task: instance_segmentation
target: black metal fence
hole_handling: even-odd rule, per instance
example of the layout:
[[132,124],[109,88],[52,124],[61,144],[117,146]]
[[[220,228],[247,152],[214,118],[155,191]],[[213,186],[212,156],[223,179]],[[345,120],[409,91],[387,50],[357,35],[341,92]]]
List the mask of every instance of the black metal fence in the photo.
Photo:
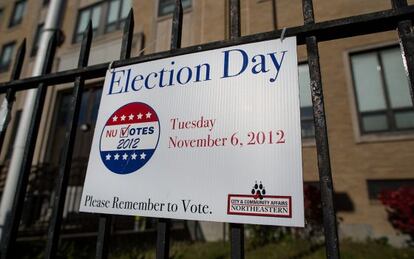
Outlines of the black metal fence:
[[[61,229],[70,173],[75,136],[79,115],[81,95],[86,79],[103,78],[110,63],[87,66],[92,39],[92,26],[90,22],[83,36],[77,68],[60,72],[50,73],[57,45],[58,33],[54,34],[50,40],[46,60],[43,67],[41,76],[19,79],[21,73],[25,51],[25,41],[22,42],[17,54],[10,81],[5,83],[0,83],[0,93],[5,93],[9,104],[8,110],[11,111],[16,92],[34,88],[38,89],[35,103],[34,114],[31,120],[28,139],[21,168],[15,199],[4,230],[1,246],[1,258],[12,258],[23,210],[23,206],[28,187],[35,145],[47,89],[59,84],[74,82],[62,162],[59,167],[59,174],[53,190],[52,211],[49,226],[46,249],[46,258],[55,258]],[[315,22],[312,0],[302,0],[304,25],[285,29],[285,36],[297,36],[298,45],[306,45],[311,81],[311,90],[320,183],[321,197],[327,258],[339,258],[339,251],[337,226],[333,196],[333,188],[324,104],[318,46],[318,42],[392,30],[398,30],[403,58],[409,80],[412,99],[414,90],[414,34],[412,26],[414,15],[414,6],[408,6],[407,0],[391,0],[393,9],[318,23]],[[181,1],[177,0],[173,17],[170,51],[131,57],[131,51],[134,23],[132,9],[124,26],[120,59],[112,63],[112,67],[117,67],[201,51],[279,38],[284,30],[279,30],[240,37],[240,0],[230,0],[230,39],[180,49],[183,13]],[[96,258],[107,258],[113,215],[99,215],[98,236],[96,251]],[[156,252],[157,258],[169,258],[170,219],[159,219],[157,225],[157,239]],[[230,224],[231,244],[231,258],[244,258],[244,227],[240,224]],[[3,144],[4,134],[0,138],[0,144]]]

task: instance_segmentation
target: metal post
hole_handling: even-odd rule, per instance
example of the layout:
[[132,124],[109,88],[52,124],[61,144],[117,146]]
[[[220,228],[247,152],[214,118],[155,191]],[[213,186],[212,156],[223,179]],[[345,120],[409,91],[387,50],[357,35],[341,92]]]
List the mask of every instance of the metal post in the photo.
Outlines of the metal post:
[[[317,148],[319,176],[324,227],[326,250],[326,254],[327,258],[335,259],[340,257],[338,239],[336,216],[334,204],[333,200],[334,194],[329,151],[328,136],[324,106],[324,98],[323,94],[321,73],[319,59],[318,43],[315,36],[306,37],[306,42],[311,83],[311,93],[312,97],[316,144]],[[314,24],[314,16],[312,0],[303,0],[303,13],[305,24]]]
[[[157,224],[157,232],[156,259],[169,259],[170,231],[171,219],[159,218]],[[183,19],[183,10],[181,0],[175,0],[175,7],[173,15],[170,48],[170,52],[181,48],[182,29]]]
[[[15,98],[16,91],[13,89],[8,89],[4,100],[1,106],[0,111],[0,152],[1,152],[6,132],[7,127],[11,119],[11,113]],[[21,73],[23,65],[26,48],[26,39],[24,39],[19,47],[17,51],[14,65],[12,71],[10,80],[12,81],[20,78]]]
[[278,25],[277,24],[277,13],[276,0],[271,0],[272,6],[272,16],[273,30],[276,30]]
[[172,29],[170,47],[171,50],[175,50],[181,48],[182,31],[183,17],[183,10],[181,0],[176,0],[172,23]]
[[393,9],[398,9],[404,7],[408,6],[407,5],[407,0],[391,0]]
[[243,224],[239,224],[231,223],[230,226],[231,246],[231,258],[234,259],[244,258],[244,226]]
[[[18,181],[13,205],[11,211],[8,215],[7,221],[8,223],[2,236],[2,245],[1,258],[5,259],[8,258],[13,258],[13,249],[16,239],[23,208],[30,171],[38,132],[47,88],[42,82],[38,88],[36,93],[36,97],[34,105],[33,115],[30,121],[27,144],[23,155],[23,159]],[[55,32],[49,42],[45,63],[43,65],[43,69],[42,74],[44,75],[50,73],[56,49],[57,37],[57,33]]]
[[[240,259],[244,258],[244,227],[242,224],[238,224],[232,223],[230,226],[230,230],[231,252],[231,259]],[[229,14],[230,16],[230,39],[234,40],[241,36],[240,13],[240,0],[230,0],[230,6],[229,4],[230,10]]]
[[[6,219],[6,215],[10,212],[13,203],[13,199],[15,195],[18,182],[19,174],[24,156],[25,149],[27,146],[29,135],[28,135],[31,119],[33,116],[34,108],[36,97],[36,89],[32,89],[26,93],[23,111],[21,117],[15,140],[14,140],[12,157],[10,163],[6,183],[3,194],[1,198],[0,209],[0,227],[3,227]],[[32,76],[37,76],[42,74],[42,69],[45,62],[45,56],[48,50],[48,43],[53,33],[57,31],[59,27],[61,19],[60,13],[64,6],[65,0],[50,0],[49,9],[45,23],[45,28],[40,39],[39,48],[32,72]],[[2,229],[0,229],[0,237],[2,237]]]
[[[67,125],[66,130],[62,162],[59,167],[59,174],[56,182],[54,199],[52,205],[53,210],[49,227],[47,243],[45,255],[46,258],[55,258],[59,242],[59,237],[62,221],[63,213],[66,197],[66,193],[68,184],[76,133],[77,128],[82,94],[84,86],[84,79],[80,76],[75,79],[75,82],[71,103],[69,110],[68,119],[69,125]],[[90,21],[84,34],[82,42],[78,64],[78,68],[84,67],[88,66],[88,62],[92,38],[92,25]]]
[[107,214],[105,215],[100,215],[99,218],[99,226],[97,242],[96,251],[96,258],[99,259],[104,259],[108,258],[109,244],[111,232],[112,222],[112,215]]
[[159,220],[158,218],[157,229],[156,258],[159,259],[168,259],[169,257],[169,247],[170,241],[169,243],[170,237],[170,219],[166,219],[160,218]]
[[241,35],[240,15],[240,0],[228,0],[230,1],[229,5],[230,9],[230,14],[229,12],[230,18],[230,25],[229,23],[230,29],[230,39],[235,39],[240,37]]
[[403,21],[399,23],[397,28],[400,40],[400,46],[402,53],[402,57],[406,73],[408,78],[410,91],[413,105],[414,105],[414,34],[411,20],[410,22],[409,20]]
[[[413,105],[414,105],[414,33],[412,23],[410,20],[399,21],[397,28],[402,56],[403,61],[406,73],[408,78],[410,91]],[[407,0],[392,0],[392,5],[394,10],[398,10],[401,8],[407,7]]]
[[[106,259],[108,256],[110,236],[111,232],[113,215],[99,215],[99,227],[97,240],[96,253],[96,259]],[[123,33],[121,50],[120,59],[122,60],[130,58],[131,56],[132,43],[134,27],[134,20],[133,9],[131,9],[126,20]]]

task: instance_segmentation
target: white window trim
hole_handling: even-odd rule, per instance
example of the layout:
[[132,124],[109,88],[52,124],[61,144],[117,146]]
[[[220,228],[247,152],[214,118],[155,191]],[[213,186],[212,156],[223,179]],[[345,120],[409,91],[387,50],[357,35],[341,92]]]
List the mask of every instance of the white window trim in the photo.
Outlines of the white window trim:
[[362,134],[359,123],[358,116],[358,112],[356,104],[356,95],[353,83],[352,75],[351,62],[351,55],[357,52],[366,51],[370,50],[374,51],[377,49],[399,45],[398,41],[389,41],[387,42],[379,43],[362,46],[349,49],[343,52],[344,67],[345,71],[346,83],[348,90],[348,95],[349,107],[351,115],[352,127],[353,129],[355,142],[358,144],[374,142],[385,142],[414,139],[414,132],[390,132],[376,133]]

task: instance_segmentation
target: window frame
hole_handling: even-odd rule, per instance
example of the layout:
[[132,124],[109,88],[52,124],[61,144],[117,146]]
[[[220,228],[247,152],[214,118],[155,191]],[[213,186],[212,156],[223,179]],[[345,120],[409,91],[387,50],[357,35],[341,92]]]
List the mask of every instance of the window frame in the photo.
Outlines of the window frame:
[[93,33],[93,37],[95,37],[103,34],[102,31],[102,20],[105,15],[106,17],[107,8],[104,4],[109,1],[105,0],[104,1],[100,1],[84,7],[79,9],[78,8],[75,25],[72,38],[72,43],[74,44],[82,42],[82,38],[78,39],[78,35],[82,36],[84,32],[82,32],[78,34],[77,32],[80,21],[81,13],[89,8],[89,12],[92,12],[93,9],[98,6],[101,5],[101,14],[99,18],[99,23],[97,28],[96,29],[96,33]]
[[[394,191],[399,189],[400,188],[405,187],[409,187],[414,186],[414,178],[408,178],[404,177],[406,178],[386,179],[381,178],[379,179],[365,179],[366,185],[367,197],[370,203],[373,204],[380,203],[379,196],[382,191],[391,190],[389,191]],[[387,184],[390,184],[390,186],[386,187]]]
[[[22,23],[23,20],[26,12],[28,1],[26,0],[16,0],[14,3],[13,9],[9,20],[9,24],[8,27],[11,28],[16,26]],[[20,18],[19,18],[16,22],[14,18],[16,14],[17,6],[20,4],[24,4],[24,9],[22,14]]]
[[[384,67],[380,53],[384,50],[397,48],[401,51],[397,43],[393,42],[389,43],[384,43],[347,51],[344,55],[345,55],[348,62],[346,68],[347,69],[350,87],[352,92],[350,100],[351,104],[350,106],[353,107],[354,121],[358,124],[353,127],[357,134],[357,140],[358,142],[378,140],[378,136],[383,136],[387,137],[379,140],[394,140],[394,137],[388,138],[390,136],[396,136],[398,140],[399,138],[405,139],[414,137],[414,127],[402,129],[397,127],[395,119],[395,113],[398,112],[412,111],[412,107],[392,108],[384,70]],[[374,111],[361,112],[358,102],[360,98],[357,93],[356,82],[353,70],[352,59],[352,55],[365,54],[368,53],[374,53],[380,67],[380,74],[381,90],[384,95],[385,109]],[[363,115],[377,115],[385,115],[387,120],[387,129],[383,130],[372,130],[368,131],[364,129],[363,120]]]
[[[121,17],[123,6],[126,0],[118,0],[120,3],[116,22],[108,23],[108,18],[110,14],[109,7],[111,2],[116,1],[118,1],[116,0],[107,0],[106,6],[106,11],[104,21],[105,21],[103,27],[104,25],[104,34],[113,32],[121,29],[121,25],[126,21],[127,17],[123,18],[121,18]],[[115,25],[115,29],[111,30],[108,29],[109,26],[112,26]],[[132,0],[131,0],[131,6],[133,2]]]
[[0,65],[0,73],[6,72],[9,71],[10,67],[12,63],[14,51],[15,51],[16,41],[13,41],[6,43],[2,45],[0,53],[0,63],[1,61],[3,57],[4,53],[4,52],[7,47],[11,46],[13,47],[12,50],[11,57],[8,63],[4,66],[2,66],[1,62]]
[[[80,43],[82,38],[80,36],[84,33],[77,33],[78,27],[80,24],[81,13],[89,9],[90,13],[95,7],[100,6],[101,10],[100,12],[99,23],[95,30],[97,30],[93,34],[94,38],[101,35],[108,34],[114,32],[119,31],[126,20],[128,18],[120,19],[122,12],[122,8],[125,0],[121,0],[119,9],[118,14],[118,21],[108,24],[107,20],[110,13],[109,10],[109,5],[114,0],[103,0],[98,2],[97,2],[78,9],[77,13],[75,26],[73,32],[72,39],[72,43],[75,44]],[[112,25],[115,24],[115,30],[108,30],[108,25]],[[131,5],[134,3],[131,1]]]

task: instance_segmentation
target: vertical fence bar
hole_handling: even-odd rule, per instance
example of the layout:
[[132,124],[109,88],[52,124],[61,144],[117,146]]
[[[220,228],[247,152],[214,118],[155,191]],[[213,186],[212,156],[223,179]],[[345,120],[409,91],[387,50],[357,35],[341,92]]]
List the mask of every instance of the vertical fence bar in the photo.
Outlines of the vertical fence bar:
[[[308,56],[308,62],[310,73],[312,101],[313,105],[313,111],[315,130],[315,136],[317,149],[318,159],[319,179],[320,183],[322,208],[324,228],[326,249],[326,254],[327,258],[340,258],[339,249],[338,238],[335,209],[333,200],[334,194],[330,160],[328,136],[324,106],[324,98],[323,94],[321,73],[319,59],[319,53],[317,40],[315,36],[306,37],[306,44]],[[314,23],[314,16],[312,0],[303,0],[303,15],[305,24],[310,24]]]
[[182,31],[183,17],[183,10],[181,0],[176,0],[175,7],[173,15],[172,26],[171,40],[170,49],[173,50],[181,48]]
[[229,16],[230,14],[230,25],[229,23],[230,29],[230,39],[234,39],[240,37],[241,35],[240,13],[240,0],[229,0],[230,2],[229,7],[230,11]]
[[[231,259],[240,259],[244,258],[244,224],[239,224],[231,223],[230,226],[230,232],[231,254]],[[241,36],[240,11],[240,0],[229,0],[230,2],[229,8],[230,10],[229,14],[230,18],[230,25],[229,23],[230,29],[230,39],[235,39]]]
[[393,9],[398,9],[404,7],[408,6],[407,5],[407,0],[391,0]]
[[[414,105],[414,33],[412,23],[409,19],[398,23],[397,31],[398,31],[400,46],[402,53],[402,57],[407,76],[408,78],[410,91],[413,105]],[[393,9],[398,10],[399,8],[403,8],[407,6],[407,0],[392,0]]]
[[[104,259],[108,258],[109,249],[109,245],[111,232],[113,217],[112,215],[99,215],[99,225],[97,241],[96,250],[96,259]],[[121,48],[120,59],[127,59],[131,57],[132,42],[133,38],[134,24],[134,18],[133,9],[131,9],[126,20],[124,27]]]
[[277,22],[277,13],[276,0],[271,0],[272,16],[273,30],[277,30],[278,25]]
[[158,218],[157,229],[156,258],[159,259],[167,259],[169,258],[169,254],[170,226],[170,219],[166,219],[160,218],[159,220]]
[[127,59],[131,57],[132,44],[134,27],[134,14],[133,9],[131,9],[126,20],[123,33],[122,42],[121,48],[120,59]]
[[[3,103],[1,109],[2,113],[4,108],[4,116],[2,120],[2,125],[0,129],[0,154],[2,149],[7,127],[11,119],[11,113],[15,99],[16,92],[12,89],[8,89]],[[16,56],[11,75],[11,81],[19,79],[21,74],[22,69],[25,55],[26,47],[26,39],[24,39],[20,45],[17,51]],[[3,107],[4,104],[7,107]]]
[[[16,240],[24,203],[28,181],[34,153],[35,146],[42,114],[43,107],[47,89],[46,84],[40,83],[37,90],[33,116],[31,119],[28,135],[27,145],[24,152],[21,169],[19,173],[19,177],[12,209],[7,218],[7,223],[2,241],[1,258],[13,258],[13,250]],[[45,62],[43,65],[41,76],[50,73],[57,45],[57,33],[55,32],[50,39],[46,56]]]
[[314,16],[313,1],[311,0],[302,0],[302,4],[304,6],[302,7],[304,22],[305,25],[314,23],[315,21]]
[[106,214],[104,214],[99,216],[99,225],[97,241],[96,248],[96,258],[99,259],[105,259],[108,257],[110,236],[111,235],[112,219],[112,215]]
[[231,223],[230,226],[231,246],[231,258],[234,259],[240,259],[244,258],[244,226],[243,224],[239,224]]
[[[45,258],[55,258],[59,242],[59,237],[62,221],[63,213],[66,197],[66,193],[68,184],[74,145],[76,134],[76,130],[78,126],[78,121],[82,94],[85,80],[81,76],[76,77],[71,100],[71,104],[69,108],[68,120],[68,124],[66,129],[63,154],[61,163],[59,167],[59,173],[55,188],[55,194],[52,205],[53,209],[49,226],[47,243],[45,255]],[[89,55],[91,46],[92,36],[92,25],[90,21],[84,33],[78,62],[78,68],[86,67],[88,64]]]
[[172,27],[171,40],[170,49],[173,50],[181,48],[182,29],[183,17],[183,10],[181,0],[175,0],[175,7],[173,15]]
[[[168,259],[169,257],[170,239],[170,235],[171,219],[159,218],[157,224],[157,230],[156,259]],[[170,50],[175,50],[181,48],[182,31],[183,17],[183,10],[181,0],[175,0],[175,7],[173,15],[170,48]]]

